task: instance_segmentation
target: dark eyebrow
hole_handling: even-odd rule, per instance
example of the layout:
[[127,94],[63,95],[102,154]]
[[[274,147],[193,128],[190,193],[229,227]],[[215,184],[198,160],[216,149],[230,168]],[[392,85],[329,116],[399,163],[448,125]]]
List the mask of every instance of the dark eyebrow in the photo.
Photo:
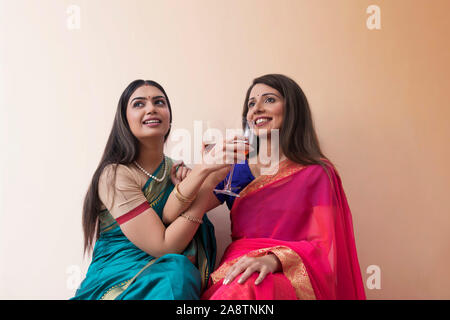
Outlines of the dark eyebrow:
[[130,102],[131,103],[135,100],[147,100],[147,98],[143,97],[137,97],[133,98]]
[[152,100],[161,99],[161,98],[165,100],[166,98],[163,96],[156,96],[152,98]]
[[[135,100],[147,100],[147,98],[145,97],[137,97],[133,98],[130,102],[131,103]],[[152,100],[161,99],[161,98],[164,99],[166,98],[163,96],[156,96],[152,98]]]
[[[281,99],[282,98],[277,95],[278,94],[271,93],[265,93],[261,95],[261,97],[269,95],[273,95]],[[255,99],[255,97],[252,97],[248,99],[250,100],[248,101],[253,100]]]

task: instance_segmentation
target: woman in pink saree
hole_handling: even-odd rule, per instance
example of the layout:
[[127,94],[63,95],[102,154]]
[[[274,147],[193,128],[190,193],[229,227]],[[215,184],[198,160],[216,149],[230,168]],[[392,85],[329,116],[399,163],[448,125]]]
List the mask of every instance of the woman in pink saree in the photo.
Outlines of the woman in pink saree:
[[[220,195],[210,201],[216,206],[225,200],[231,209],[232,242],[225,251],[219,266],[211,275],[209,285],[201,299],[252,299],[265,300],[288,299],[366,299],[357,255],[351,214],[338,172],[331,162],[324,156],[320,149],[307,100],[298,84],[286,76],[272,74],[255,79],[247,92],[243,113],[249,123],[253,124],[254,132],[259,139],[270,139],[271,135],[261,136],[262,129],[268,130],[279,129],[279,154],[278,171],[270,175],[261,173],[265,166],[260,163],[249,164],[251,160],[235,166],[232,185],[241,196],[236,198]],[[266,145],[271,146],[270,140]]]

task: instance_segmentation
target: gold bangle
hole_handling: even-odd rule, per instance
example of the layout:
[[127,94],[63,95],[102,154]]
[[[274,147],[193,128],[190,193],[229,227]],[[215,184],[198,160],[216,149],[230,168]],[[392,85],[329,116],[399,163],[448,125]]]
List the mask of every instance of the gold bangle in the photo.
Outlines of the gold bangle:
[[186,203],[190,203],[194,201],[195,197],[195,196],[191,198],[186,197],[182,195],[178,188],[179,183],[175,185],[174,191],[175,195],[179,201]]
[[196,223],[201,224],[203,223],[202,219],[190,216],[187,215],[183,213],[184,214],[179,215],[181,216],[192,222]]

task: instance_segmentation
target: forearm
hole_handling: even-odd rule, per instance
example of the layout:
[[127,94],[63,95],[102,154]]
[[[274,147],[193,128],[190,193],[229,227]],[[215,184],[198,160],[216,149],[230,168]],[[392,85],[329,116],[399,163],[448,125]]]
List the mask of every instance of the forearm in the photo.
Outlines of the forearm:
[[[189,220],[183,216],[179,216],[165,229],[162,247],[162,251],[166,253],[181,253],[193,238],[200,225],[200,224]],[[198,219],[202,219],[208,205],[205,199],[204,195],[210,191],[202,187],[199,191],[197,198],[192,204],[189,209],[183,213],[188,216]]]
[[[191,198],[195,196],[200,187],[204,188],[206,190],[210,190],[209,194],[203,195],[208,198],[206,210],[207,211],[220,205],[220,203],[214,195],[212,191],[217,184],[225,178],[230,169],[230,165],[226,165],[221,168],[212,168],[207,166],[197,165],[190,173],[178,186],[179,193],[183,195],[186,198]],[[175,188],[165,205],[163,212],[163,222],[166,224],[173,222],[177,217],[189,207],[189,203],[184,203],[177,198],[175,194]],[[199,194],[195,197],[198,198]]]
[[[166,228],[157,214],[151,207],[144,212],[127,222],[120,225],[121,230],[129,240],[139,248],[149,254],[155,257],[159,257],[171,253],[182,253],[194,236],[200,224],[189,220],[185,217],[180,216],[171,224]],[[192,204],[192,206],[184,213],[189,217],[191,217],[201,222],[208,203],[205,200],[204,193],[213,192],[210,190],[206,190],[202,187],[199,191],[199,196]]]
[[[200,188],[210,172],[205,168],[200,166],[196,166],[184,180],[178,184],[178,191],[183,197],[188,198],[194,198],[198,197],[198,193]],[[167,201],[163,210],[163,219],[164,223],[168,224],[172,222],[183,212],[187,210],[192,203],[180,201],[175,194],[177,192],[175,188],[170,195]]]

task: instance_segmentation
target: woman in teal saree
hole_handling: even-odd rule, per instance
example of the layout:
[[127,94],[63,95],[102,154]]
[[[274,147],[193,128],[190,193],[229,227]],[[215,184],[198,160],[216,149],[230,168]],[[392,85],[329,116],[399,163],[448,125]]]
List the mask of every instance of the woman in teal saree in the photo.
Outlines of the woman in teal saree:
[[[136,80],[127,87],[120,98],[113,127],[102,158],[94,175],[83,205],[83,227],[85,238],[85,252],[94,246],[92,260],[85,278],[72,299],[107,300],[121,299],[146,300],[198,299],[207,283],[214,266],[216,249],[213,225],[204,214],[208,205],[204,195],[212,192],[213,184],[204,182],[212,172],[228,172],[229,166],[222,160],[231,154],[218,153],[208,161],[208,165],[197,165],[188,173],[186,167],[176,164],[163,153],[164,142],[169,134],[172,116],[169,100],[163,88],[154,81]],[[168,226],[162,222],[162,213],[166,211],[177,214],[178,218]]]
[[[100,213],[99,218],[100,236],[95,245],[93,253],[93,259],[90,265],[85,279],[73,299],[99,299],[103,300],[120,299],[146,300],[163,299],[198,299],[202,288],[206,286],[208,277],[214,266],[216,248],[213,226],[205,214],[202,224],[187,248],[180,254],[167,254],[159,258],[153,257],[137,247],[124,235],[120,228],[121,219],[114,219],[110,212],[105,208]],[[175,187],[167,174],[165,178],[159,185],[150,177],[141,190],[149,204],[157,213],[161,217],[163,209],[169,195]],[[163,166],[172,167],[172,159],[167,158],[152,175],[157,176],[164,170]],[[117,169],[119,174],[116,178],[120,179],[121,169]]]

